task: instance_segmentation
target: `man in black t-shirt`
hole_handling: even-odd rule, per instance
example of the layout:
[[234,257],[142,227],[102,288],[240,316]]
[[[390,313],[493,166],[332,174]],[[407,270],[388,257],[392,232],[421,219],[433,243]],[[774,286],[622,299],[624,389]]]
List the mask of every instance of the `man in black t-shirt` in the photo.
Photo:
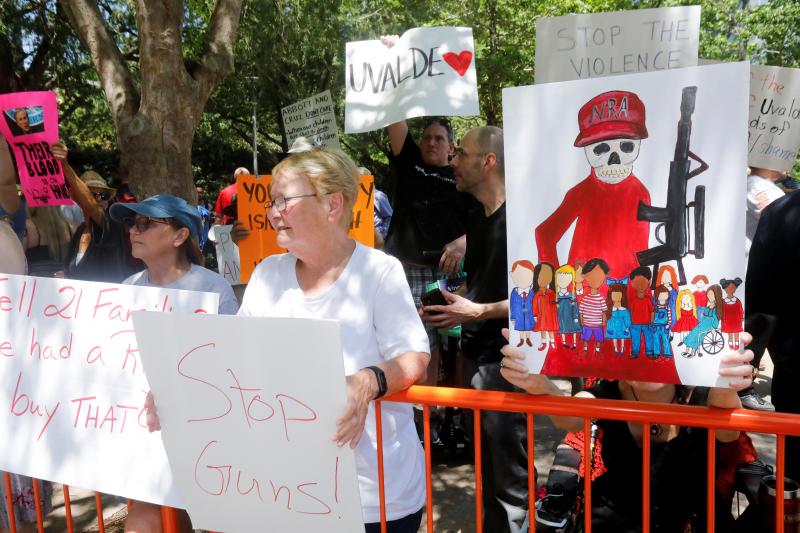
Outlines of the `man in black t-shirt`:
[[[426,125],[419,147],[414,141],[405,122],[396,123],[387,127],[392,153],[391,162],[398,176],[394,202],[394,209],[384,246],[385,252],[398,258],[404,267],[415,302],[419,306],[427,284],[445,276],[459,271],[466,246],[465,232],[469,201],[468,195],[457,191],[453,168],[448,164],[454,148],[453,130],[445,119],[433,119]],[[432,355],[427,383],[435,386],[438,367],[438,338],[435,328],[427,326]]]
[[[465,261],[467,276],[465,297],[445,292],[449,306],[424,306],[422,318],[437,327],[450,327],[462,323],[462,349],[465,356],[463,384],[479,390],[519,391],[500,375],[501,347],[506,343],[500,330],[507,325],[508,306],[503,135],[501,128],[487,126],[473,129],[465,136],[452,161],[458,190],[469,193],[478,201],[478,205],[470,211],[466,229],[467,243]],[[526,418],[524,414],[484,411],[481,415],[484,516],[484,531],[494,533],[519,533],[526,517],[528,504],[527,479]]]
[[[748,331],[754,336],[754,351],[759,359],[766,343],[774,365],[772,388],[772,401],[777,411],[800,414],[800,394],[797,389],[800,378],[800,336],[797,326],[800,321],[800,307],[791,295],[785,294],[786,281],[792,284],[793,275],[800,264],[800,193],[793,192],[775,201],[762,212],[750,251],[745,287],[746,318],[752,323],[752,329]],[[800,482],[800,437],[786,437],[786,476]],[[754,320],[759,314],[774,317],[774,331],[767,340],[758,330],[758,321]]]

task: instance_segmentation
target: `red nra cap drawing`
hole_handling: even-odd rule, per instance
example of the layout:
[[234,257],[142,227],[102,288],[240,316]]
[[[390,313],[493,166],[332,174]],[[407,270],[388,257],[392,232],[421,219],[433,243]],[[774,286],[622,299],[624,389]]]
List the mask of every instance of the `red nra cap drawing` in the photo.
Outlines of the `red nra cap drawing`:
[[573,145],[577,147],[583,147],[600,141],[617,138],[644,139],[648,137],[645,121],[645,106],[636,94],[626,91],[609,91],[596,96],[582,106],[578,114],[578,120],[580,131]]

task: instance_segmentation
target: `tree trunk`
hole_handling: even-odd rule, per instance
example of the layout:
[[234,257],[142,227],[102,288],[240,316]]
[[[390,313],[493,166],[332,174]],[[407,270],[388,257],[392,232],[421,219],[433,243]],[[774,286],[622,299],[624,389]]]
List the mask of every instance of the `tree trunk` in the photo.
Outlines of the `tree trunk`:
[[234,70],[233,44],[240,17],[242,0],[217,0],[208,30],[207,51],[199,63],[188,67],[182,53],[181,36],[185,3],[181,0],[137,0],[136,6],[139,35],[139,70],[141,85],[137,88],[126,62],[109,33],[95,0],[59,0],[73,28],[90,55],[97,71],[114,120],[122,165],[128,169],[130,187],[139,199],[161,193],[170,193],[196,204],[196,192],[192,177],[191,152],[194,134],[209,96],[218,83]]

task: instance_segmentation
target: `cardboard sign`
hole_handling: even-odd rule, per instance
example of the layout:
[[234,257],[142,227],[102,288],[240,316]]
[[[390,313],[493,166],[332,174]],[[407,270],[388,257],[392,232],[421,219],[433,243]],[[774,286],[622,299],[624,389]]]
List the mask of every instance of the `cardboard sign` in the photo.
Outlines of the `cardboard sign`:
[[[244,191],[238,195],[238,216],[251,233],[247,238],[239,242],[239,250],[241,261],[240,279],[243,284],[248,281],[256,265],[267,256],[287,252],[277,245],[277,236],[266,215],[265,203],[269,201],[268,189],[272,177],[268,175],[259,177],[251,176],[237,176],[237,186],[239,191]],[[348,235],[355,240],[369,247],[374,247],[374,176],[360,176],[358,194],[353,211],[353,220]]]
[[64,178],[60,162],[51,155],[50,145],[58,141],[58,112],[55,92],[25,92],[0,95],[0,131],[8,143],[16,162],[24,196],[31,207],[72,204]]
[[134,318],[136,334],[158,409],[163,441],[194,528],[232,532],[262,531],[267,523],[270,531],[324,531],[348,533],[363,529],[354,451],[330,441],[338,419],[346,404],[344,368],[337,322],[331,321],[279,318],[164,316],[153,313],[136,313]]
[[209,232],[209,237],[215,244],[218,267],[218,272],[232,285],[240,284],[240,265],[239,248],[233,241],[230,235],[233,225],[214,225]]
[[304,137],[316,146],[324,146],[336,149],[340,148],[339,138],[332,98],[329,89],[323,92],[285,107],[281,111],[288,144],[289,148],[298,137]]
[[[511,343],[525,352],[529,369],[537,373],[726,387],[729,383],[718,376],[721,355],[738,342],[743,326],[745,203],[746,138],[744,129],[749,64],[726,63],[660,72],[505,89],[503,93],[505,139]],[[726,292],[721,280],[736,280]]]
[[789,173],[795,163],[800,145],[800,69],[771,66],[751,65],[748,143],[748,166],[770,169]]
[[166,314],[216,312],[219,295],[178,290],[8,275],[0,275],[0,434],[0,470],[151,502],[181,507],[182,503],[174,486],[167,459],[159,436],[148,434],[143,405],[149,387],[144,374],[133,329],[132,315],[135,310],[147,309]]
[[696,66],[698,59],[700,16],[700,6],[686,6],[605,13],[580,14],[538,19],[536,27],[535,83],[545,83]]
[[436,115],[449,116],[471,116],[479,113],[472,28],[459,27],[414,28],[403,34],[396,44],[390,48],[382,44],[380,40],[349,42],[346,46],[346,67],[345,76],[346,92],[345,133],[356,133],[375,130],[407,118]]

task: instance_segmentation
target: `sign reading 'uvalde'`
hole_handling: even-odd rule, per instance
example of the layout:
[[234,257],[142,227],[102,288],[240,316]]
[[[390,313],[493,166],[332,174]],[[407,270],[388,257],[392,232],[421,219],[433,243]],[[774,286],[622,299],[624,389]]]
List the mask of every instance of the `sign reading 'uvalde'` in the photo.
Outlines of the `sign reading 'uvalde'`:
[[145,427],[144,398],[149,389],[139,357],[132,321],[132,312],[143,309],[160,312],[157,316],[173,313],[216,313],[219,297],[215,294],[166,289],[9,275],[0,275],[0,435],[0,470],[17,473],[141,500],[181,507],[161,440],[157,434],[150,435]]
[[779,171],[788,172],[792,169],[800,146],[800,69],[758,65],[751,65],[751,74],[748,143],[748,165],[752,167],[765,168]]
[[287,139],[287,144],[290,148],[293,142],[299,137],[305,137],[316,146],[324,146],[336,149],[340,148],[337,126],[330,90],[318,94],[282,108],[282,116]]
[[344,366],[337,322],[324,320],[214,316],[165,316],[152,313],[137,313],[134,318],[136,335],[158,409],[164,445],[194,527],[231,533],[262,531],[317,531],[349,533],[363,530],[354,452],[348,446],[340,448],[330,439],[346,403]]
[[536,46],[535,79],[536,83],[564,81],[696,66],[699,44],[700,6],[686,6],[605,13],[582,14],[540,19],[536,25]]
[[371,131],[408,118],[433,115],[454,116],[478,115],[479,111],[472,28],[459,27],[414,28],[404,33],[391,49],[377,40],[350,42],[346,45],[346,69],[345,73],[346,93],[345,133],[354,133]]

